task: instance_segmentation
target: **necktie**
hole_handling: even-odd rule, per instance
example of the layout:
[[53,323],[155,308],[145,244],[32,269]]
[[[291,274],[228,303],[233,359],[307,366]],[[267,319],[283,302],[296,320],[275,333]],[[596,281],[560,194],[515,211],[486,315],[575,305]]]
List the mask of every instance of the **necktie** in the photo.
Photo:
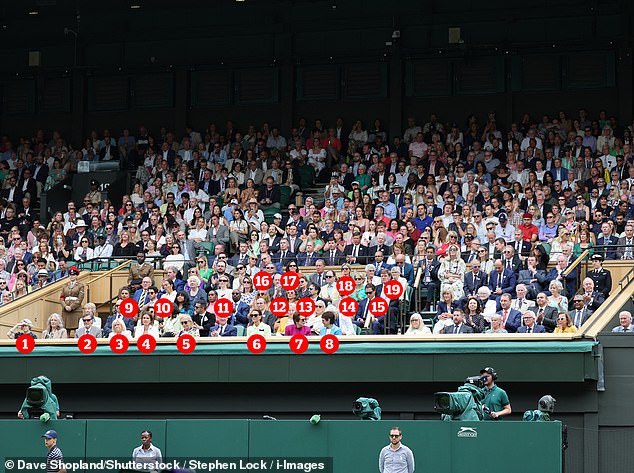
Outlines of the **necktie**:
[[139,301],[141,304],[145,304],[145,302],[146,294],[147,294],[145,289],[144,289],[141,294]]
[[502,327],[505,328],[505,324],[507,320],[508,315],[508,311],[506,310],[505,310],[503,312],[503,320]]
[[576,313],[574,325],[577,327],[580,327],[581,321],[581,311],[577,310]]
[[224,332],[226,326],[224,325],[223,325],[220,330],[219,334],[221,337]]
[[624,332],[626,332],[627,330],[624,326],[622,330]]
[[335,250],[331,250],[330,259],[330,264],[333,265],[335,264]]
[[531,333],[531,329],[532,331],[531,327],[528,327],[527,329],[527,333]]
[[355,245],[353,251],[353,257],[358,257],[358,246]]
[[459,325],[454,325],[454,332],[452,333],[457,334],[459,333]]

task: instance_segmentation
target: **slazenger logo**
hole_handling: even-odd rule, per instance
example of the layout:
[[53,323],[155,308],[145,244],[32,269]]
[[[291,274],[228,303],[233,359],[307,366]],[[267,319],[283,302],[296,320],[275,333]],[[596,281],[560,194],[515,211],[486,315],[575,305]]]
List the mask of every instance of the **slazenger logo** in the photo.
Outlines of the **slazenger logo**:
[[462,437],[477,438],[478,434],[475,428],[467,427],[461,427],[457,434],[458,437]]

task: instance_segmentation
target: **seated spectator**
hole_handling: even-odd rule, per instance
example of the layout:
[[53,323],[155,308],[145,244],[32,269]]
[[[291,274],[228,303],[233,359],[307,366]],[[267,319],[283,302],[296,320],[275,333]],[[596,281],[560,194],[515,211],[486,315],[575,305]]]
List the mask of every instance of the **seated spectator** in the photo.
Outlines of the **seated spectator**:
[[484,332],[486,334],[504,334],[508,333],[507,330],[502,327],[502,318],[499,314],[495,314],[491,316],[491,327]]
[[473,333],[473,329],[469,326],[464,323],[464,315],[462,309],[454,309],[452,316],[452,323],[445,326],[442,333],[447,334],[469,334]]
[[68,338],[67,332],[63,325],[63,320],[59,314],[54,313],[49,316],[47,322],[47,326],[42,335],[43,339],[64,339]]
[[594,312],[592,310],[585,307],[584,298],[582,295],[576,294],[573,299],[573,309],[570,311],[569,315],[571,318],[575,327],[580,328]]
[[306,323],[307,317],[301,316],[298,312],[294,311],[292,318],[293,323],[285,325],[284,334],[286,336],[293,336],[297,334],[307,336],[311,335],[311,329]]
[[[182,330],[178,334],[179,337],[185,335],[190,335],[195,338],[199,338],[200,334],[198,329],[194,327],[193,321],[190,315],[181,313],[179,316],[179,320]],[[234,332],[236,327],[233,327]],[[222,334],[219,336],[223,336]]]
[[558,314],[557,321],[557,326],[554,331],[554,333],[573,333],[577,332],[578,328],[574,325],[570,316],[567,312],[563,312]]
[[518,328],[517,329],[517,333],[526,333],[528,334],[533,333],[546,333],[545,328],[541,325],[536,323],[536,314],[529,310],[523,314],[522,318],[524,325]]
[[536,305],[530,308],[529,310],[536,314],[536,323],[544,326],[546,332],[553,332],[556,325],[556,320],[558,312],[557,308],[550,306],[548,302],[548,298],[546,294],[540,291],[536,298]]
[[432,334],[431,330],[423,322],[422,317],[417,313],[413,313],[410,318],[410,324],[407,330],[403,335],[410,336],[418,336],[424,334]]
[[143,335],[148,334],[157,339],[160,337],[158,324],[155,320],[153,312],[148,309],[143,312],[135,329],[134,334],[134,338],[137,339]]
[[235,326],[228,324],[228,319],[225,317],[216,316],[216,325],[210,329],[210,337],[218,337],[237,336],[237,330]]
[[470,296],[467,300],[464,306],[464,316],[465,324],[473,329],[474,333],[482,333],[488,324],[482,313],[482,306],[479,299],[474,296]]
[[75,332],[75,338],[79,338],[84,335],[88,334],[93,336],[97,338],[101,338],[102,334],[102,330],[94,325],[94,315],[86,315],[81,318],[84,326],[79,327]]
[[584,306],[594,311],[596,311],[599,307],[605,300],[604,295],[600,292],[595,290],[594,282],[591,278],[587,277],[583,280],[582,287],[579,292],[584,298]]
[[634,327],[632,324],[632,314],[628,311],[623,311],[619,313],[619,325],[613,328],[611,332],[622,333],[629,333],[634,332]]
[[328,334],[337,335],[342,335],[342,329],[333,323],[335,323],[335,313],[331,312],[324,312],[322,315],[322,322],[323,326],[320,331],[320,337]]
[[271,336],[271,330],[270,326],[263,322],[262,313],[256,309],[252,309],[249,315],[250,317],[250,324],[247,328],[246,336],[250,338],[251,335],[258,334],[262,335],[266,337]]
[[548,305],[556,308],[558,312],[568,312],[568,300],[565,296],[561,295],[563,287],[560,281],[555,280],[550,282],[549,289],[551,294],[548,298]]
[[37,340],[37,335],[32,331],[33,325],[30,319],[25,318],[13,326],[7,333],[7,337],[11,339],[17,339],[23,335],[28,335]]
[[[102,327],[102,322],[101,318],[97,314],[96,305],[89,302],[84,305],[83,311],[83,315],[82,317],[87,316],[93,317],[94,320],[93,325],[99,329],[103,328]],[[79,321],[78,326],[82,324],[81,323],[81,316]]]
[[123,319],[114,319],[111,326],[112,330],[109,332],[108,337],[109,339],[116,335],[122,335],[131,340],[132,336],[131,331],[127,329]]

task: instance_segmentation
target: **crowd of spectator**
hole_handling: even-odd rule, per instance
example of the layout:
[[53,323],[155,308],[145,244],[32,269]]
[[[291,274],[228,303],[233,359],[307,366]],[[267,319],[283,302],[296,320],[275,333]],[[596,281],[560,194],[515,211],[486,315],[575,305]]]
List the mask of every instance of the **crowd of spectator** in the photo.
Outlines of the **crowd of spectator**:
[[[291,334],[425,333],[431,331],[417,313],[409,320],[409,304],[403,301],[419,276],[419,288],[424,291],[424,312],[435,311],[434,333],[569,332],[578,329],[609,295],[612,277],[602,266],[603,260],[634,259],[634,155],[632,151],[633,124],[622,124],[603,110],[593,119],[582,108],[574,118],[562,112],[535,120],[527,114],[503,130],[492,111],[482,124],[472,115],[463,126],[444,122],[434,113],[421,126],[411,117],[403,133],[390,136],[379,119],[367,128],[358,120],[349,129],[340,117],[329,127],[318,119],[310,126],[303,117],[286,135],[275,125],[249,126],[240,130],[230,121],[221,129],[213,123],[200,132],[190,127],[180,136],[163,128],[154,133],[141,125],[136,134],[125,128],[119,138],[95,131],[78,147],[55,131],[49,136],[41,130],[15,144],[6,135],[0,144],[0,289],[3,304],[62,278],[69,277],[67,298],[62,297],[60,314],[51,314],[45,337],[54,338],[85,333],[172,336],[187,333],[203,336],[230,336],[238,333]],[[40,193],[57,185],[83,161],[120,160],[125,167],[136,171],[136,182],[119,206],[101,196],[96,180],[85,198],[53,213],[46,227],[35,214]],[[120,290],[111,315],[102,323],[90,301],[85,301],[69,266],[105,262],[112,258],[134,258],[128,286]],[[359,311],[352,317],[340,316],[336,279],[345,274],[357,283],[352,297],[359,301]],[[378,317],[369,314],[369,299],[386,296],[383,289],[389,280],[397,280],[404,288],[401,300],[390,300],[387,315]],[[306,186],[306,176],[324,192],[281,208],[281,188],[293,195]],[[153,302],[164,297],[175,303],[173,316],[159,320],[154,315]],[[128,296],[138,301],[140,310],[136,318],[122,318],[118,306]],[[228,317],[216,317],[212,304],[220,297],[234,300],[234,312]],[[582,282],[571,264],[581,254],[592,261],[593,269]],[[286,317],[275,317],[268,306],[274,297],[286,297],[291,304]],[[301,285],[294,291],[283,290],[279,282],[282,272],[299,272]],[[261,270],[273,275],[273,286],[264,292],[254,289],[253,276]],[[305,296],[316,301],[317,313],[304,317],[297,312],[296,302]],[[165,269],[166,278],[156,285],[153,270]],[[28,326],[26,322],[8,333],[12,337]]]

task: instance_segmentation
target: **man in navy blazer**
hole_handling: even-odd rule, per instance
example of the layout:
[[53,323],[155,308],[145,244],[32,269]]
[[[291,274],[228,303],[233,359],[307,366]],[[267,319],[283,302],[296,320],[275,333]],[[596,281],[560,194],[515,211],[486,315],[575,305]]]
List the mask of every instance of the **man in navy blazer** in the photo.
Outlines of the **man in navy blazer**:
[[227,323],[227,317],[220,317],[216,316],[216,325],[211,328],[209,336],[216,337],[237,336],[237,331],[236,327]]
[[[153,283],[150,277],[147,276],[142,279],[141,288],[135,291],[133,298],[138,304],[140,306],[147,304],[150,298],[149,295],[149,291]],[[143,295],[143,300],[140,300],[142,296]],[[143,294],[144,290],[145,292],[144,296]]]
[[369,309],[368,305],[370,300],[375,297],[376,293],[376,288],[374,284],[368,283],[365,287],[367,298],[363,299],[359,302],[358,310],[354,316],[353,323],[358,326],[362,328],[365,326],[366,319],[369,314]]
[[486,273],[480,270],[481,265],[480,260],[476,259],[471,262],[471,271],[467,272],[464,277],[464,287],[465,295],[475,295],[480,287],[486,286],[487,281],[487,277]]
[[595,250],[595,254],[599,254],[603,256],[606,260],[617,260],[617,250],[616,246],[618,243],[618,238],[611,235],[611,228],[608,223],[604,222],[601,226],[602,237],[600,238],[597,237],[597,241]]
[[501,296],[499,301],[502,309],[496,313],[502,317],[502,327],[506,329],[508,333],[516,333],[518,329],[521,325],[522,315],[520,311],[511,308],[511,294],[506,293]]
[[517,329],[517,333],[546,333],[544,326],[535,323],[536,318],[536,314],[530,310],[523,313],[523,320],[525,325],[522,326]]
[[415,281],[415,273],[413,265],[405,261],[405,256],[401,254],[395,257],[396,265],[400,270],[402,277],[408,281],[408,286],[413,286]]
[[515,273],[511,270],[504,268],[503,263],[500,259],[497,259],[494,264],[494,270],[490,273],[488,286],[492,293],[490,297],[491,300],[495,300],[503,294],[506,293],[513,293],[516,283],[516,278]]

